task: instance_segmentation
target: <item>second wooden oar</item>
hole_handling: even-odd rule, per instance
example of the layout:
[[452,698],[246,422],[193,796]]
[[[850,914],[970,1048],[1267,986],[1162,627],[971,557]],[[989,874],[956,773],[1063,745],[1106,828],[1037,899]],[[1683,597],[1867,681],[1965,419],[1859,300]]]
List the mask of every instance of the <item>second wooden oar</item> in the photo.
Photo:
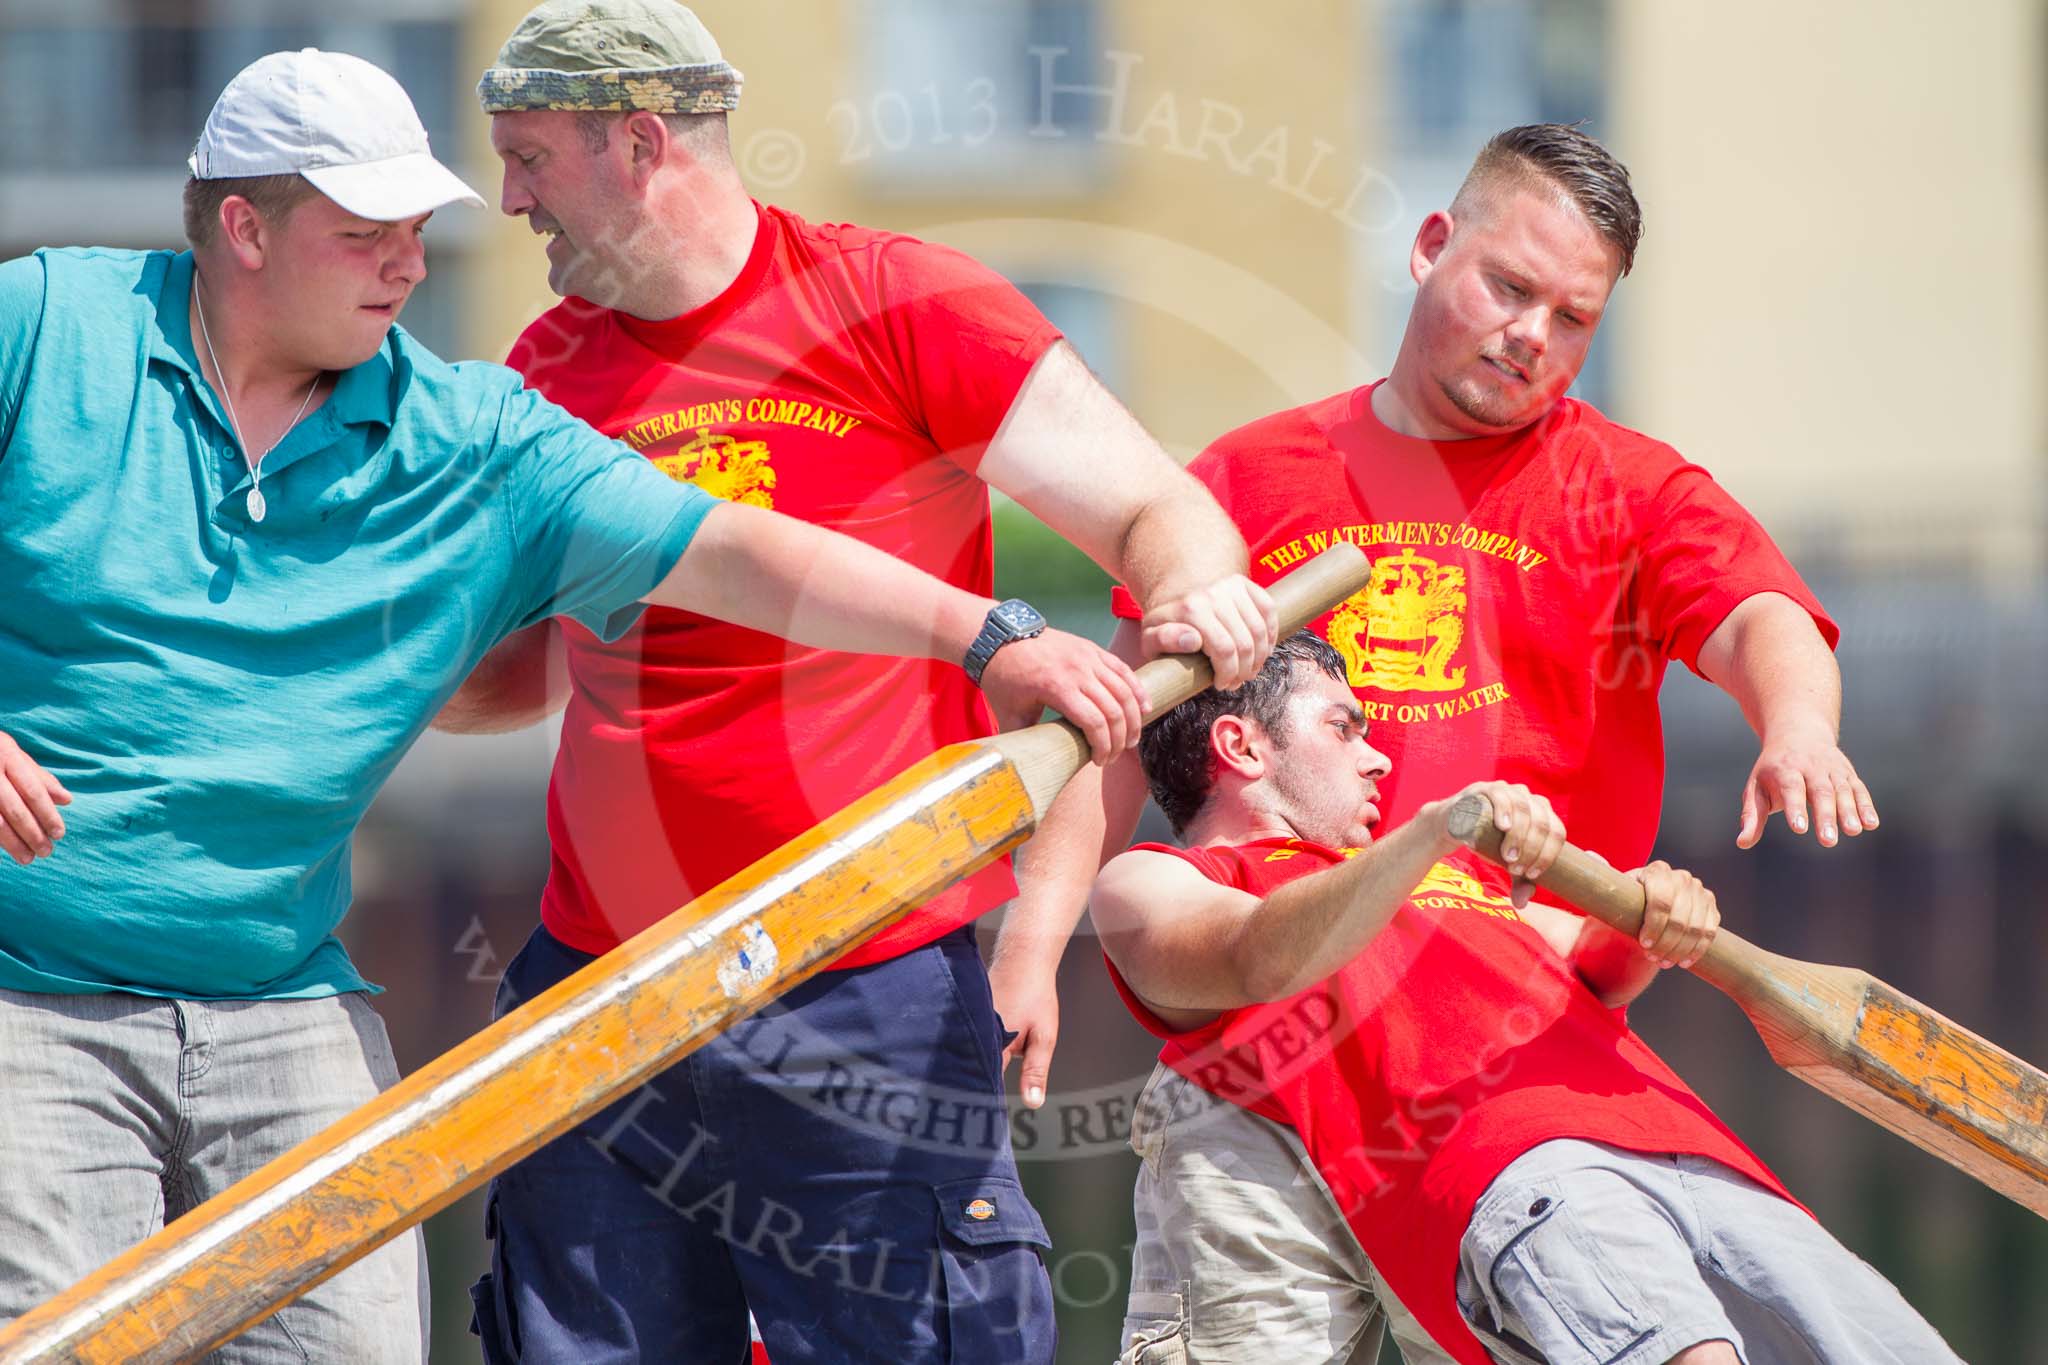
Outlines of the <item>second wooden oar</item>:
[[[1088,759],[1087,744],[1070,724],[1054,722],[942,750],[438,1058],[350,1116],[251,1175],[0,1332],[0,1365],[182,1361],[201,1355],[457,1198],[807,978],[850,946],[1027,839],[1063,785]],[[1369,567],[1357,547],[1339,545],[1271,586],[1285,633],[1298,628],[1365,586]],[[1207,660],[1176,656],[1140,668],[1149,719],[1209,685]]]
[[[1779,1066],[2041,1216],[2048,1217],[2048,1075],[1860,969],[1811,963],[1774,954],[1722,929],[1691,971],[1727,994],[1743,1009]],[[1643,918],[1644,892],[1639,883],[1569,844],[1537,884],[1593,917],[1635,938]],[[1498,863],[1501,839],[1484,796],[1462,798],[1449,815],[1451,834]]]

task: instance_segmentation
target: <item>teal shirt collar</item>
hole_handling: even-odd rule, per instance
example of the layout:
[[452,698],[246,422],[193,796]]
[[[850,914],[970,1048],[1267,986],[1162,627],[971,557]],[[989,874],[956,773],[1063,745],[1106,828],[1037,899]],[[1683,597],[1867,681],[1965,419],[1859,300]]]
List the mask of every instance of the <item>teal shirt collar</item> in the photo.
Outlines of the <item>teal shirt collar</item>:
[[189,318],[189,305],[194,269],[193,255],[188,251],[172,256],[158,292],[154,324],[149,333],[149,357],[185,371],[197,380],[200,374]]

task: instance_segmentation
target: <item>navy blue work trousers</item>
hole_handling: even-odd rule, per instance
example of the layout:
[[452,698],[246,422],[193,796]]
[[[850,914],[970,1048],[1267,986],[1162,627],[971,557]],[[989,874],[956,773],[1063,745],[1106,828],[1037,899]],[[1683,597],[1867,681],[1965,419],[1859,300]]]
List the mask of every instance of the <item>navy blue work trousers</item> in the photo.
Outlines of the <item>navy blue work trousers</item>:
[[[1002,1036],[970,928],[884,963],[820,974],[494,1180],[486,1213],[493,1269],[471,1290],[487,1365],[607,1365],[611,1362],[698,1362],[737,1365],[748,1357],[750,1309],[776,1365],[810,1362],[1051,1362],[1056,1344],[1044,1227],[1018,1182],[1000,1076]],[[500,1015],[592,961],[539,929],[508,967],[496,1003]]]

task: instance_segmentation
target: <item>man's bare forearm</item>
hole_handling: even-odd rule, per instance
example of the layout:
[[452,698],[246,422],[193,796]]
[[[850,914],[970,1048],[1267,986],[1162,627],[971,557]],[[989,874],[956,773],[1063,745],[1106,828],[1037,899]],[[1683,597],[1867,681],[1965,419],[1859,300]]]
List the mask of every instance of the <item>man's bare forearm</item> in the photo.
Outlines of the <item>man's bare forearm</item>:
[[1005,914],[992,957],[1049,971],[1057,965],[1087,905],[1089,889],[1102,865],[1129,845],[1144,802],[1143,776],[1136,756],[1127,752],[1105,768],[1090,764],[1068,782],[1034,836],[1017,853],[1018,898]]
[[1759,737],[1766,740],[1795,728],[1811,728],[1834,743],[1840,730],[1841,678],[1837,661],[1806,610],[1780,593],[1760,593],[1741,602],[1700,650],[1700,671],[1732,696]]
[[984,481],[1008,494],[1140,597],[1154,631],[1148,651],[1207,652],[1226,686],[1235,686],[1253,671],[1271,645],[1275,627],[1270,600],[1245,577],[1246,554],[1241,535],[1203,487],[1172,459],[1064,342],[1049,349],[1027,379],[977,469]]
[[1151,606],[1161,593],[1203,587],[1245,570],[1246,554],[1240,533],[1197,480],[1187,474],[1090,370],[1070,345],[1052,346],[1028,376],[980,466],[981,477],[1016,500]]
[[1194,477],[1176,469],[1159,492],[1144,504],[1128,525],[1119,557],[1125,583],[1140,603],[1148,606],[1246,571],[1248,559],[1243,540],[1225,512]]
[[[1019,896],[998,935],[994,954],[1057,963],[1083,912],[1096,872],[1132,842],[1146,799],[1146,782],[1138,755],[1128,752],[1105,767],[1090,765],[1069,781],[1034,837],[1018,853]],[[1120,658],[1136,664],[1140,649],[1136,623],[1120,621],[1108,648]]]
[[571,690],[559,624],[549,619],[510,635],[490,651],[432,721],[433,729],[454,733],[502,733],[523,729],[562,709]]
[[1542,875],[1563,847],[1564,831],[1547,801],[1518,786],[1495,782],[1473,784],[1454,796],[1425,804],[1412,818],[1329,872],[1281,887],[1247,916],[1226,950],[1232,960],[1243,964],[1242,989],[1251,1000],[1278,1000],[1303,989],[1350,961],[1381,931],[1435,863],[1461,845],[1449,833],[1448,811],[1459,798],[1474,791],[1488,796],[1517,887],[1516,903],[1525,903],[1529,883]]
[[1284,885],[1268,896],[1240,927],[1226,951],[1239,968],[1240,989],[1247,1003],[1285,999],[1323,979],[1357,956],[1391,919],[1438,858],[1455,846],[1444,832],[1441,817],[1431,821],[1426,811],[1330,871]]
[[1635,941],[1602,923],[1587,918],[1569,958],[1570,964],[1580,979],[1604,1005],[1613,1008],[1625,1007],[1640,996],[1660,975],[1658,964],[1646,955]]
[[817,648],[959,661],[994,603],[941,581],[910,564],[853,539],[795,519],[741,504],[723,502],[708,515],[686,552],[645,601],[700,613]]
[[1833,846],[1842,833],[1853,837],[1877,826],[1879,816],[1873,798],[1839,743],[1841,675],[1833,655],[1808,611],[1781,593],[1765,592],[1745,599],[1709,637],[1698,655],[1699,670],[1734,698],[1760,739],[1759,754],[1742,792],[1737,845],[1754,846],[1771,814],[1782,809],[1791,832],[1803,835],[1810,821],[1822,846]]

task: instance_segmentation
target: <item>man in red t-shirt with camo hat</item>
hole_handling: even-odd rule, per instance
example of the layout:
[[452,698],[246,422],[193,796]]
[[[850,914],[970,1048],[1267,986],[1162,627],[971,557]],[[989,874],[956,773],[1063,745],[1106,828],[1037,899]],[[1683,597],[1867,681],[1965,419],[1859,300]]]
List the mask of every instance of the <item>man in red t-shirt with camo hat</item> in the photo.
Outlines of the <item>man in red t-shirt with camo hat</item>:
[[[1207,651],[1222,678],[1248,677],[1272,644],[1273,613],[1226,516],[1135,423],[1019,291],[965,255],[894,233],[808,221],[748,196],[726,139],[741,80],[691,11],[663,0],[550,0],[523,19],[478,88],[505,171],[501,207],[546,235],[550,285],[565,301],[527,329],[509,359],[536,388],[681,481],[841,530],[961,585],[990,585],[989,487],[1001,489],[1147,596],[1150,648]],[[1018,1186],[1001,1087],[1002,1023],[1049,1038],[1056,1024],[1051,972],[1096,863],[1093,854],[1069,867],[991,868],[923,906],[751,1021],[500,1178],[491,1195],[494,1271],[475,1295],[487,1357],[539,1361],[739,1359],[753,1311],[777,1365],[859,1358],[1049,1361],[1054,1335],[1042,1226]],[[500,1007],[545,988],[942,745],[990,733],[993,719],[974,685],[991,658],[1044,623],[1014,601],[997,608],[961,668],[813,651],[683,613],[661,613],[610,645],[568,625],[530,632],[487,661],[443,721],[446,728],[505,728],[568,704],[547,809],[554,858],[537,933],[508,969]],[[997,958],[999,1023],[969,921],[1017,891]],[[1135,738],[1136,717],[1109,705],[1107,750]]]
[[[1187,846],[1141,845],[1106,866],[1090,902],[1120,989],[1177,1077],[1289,1130],[1315,1172],[1292,1202],[1322,1205],[1377,1269],[1382,1293],[1404,1306],[1421,1333],[1397,1333],[1410,1360],[1711,1365],[1803,1361],[1927,1365],[1956,1357],[1889,1284],[1819,1227],[1760,1162],[1626,1025],[1624,1009],[1667,966],[1695,962],[1719,927],[1714,897],[1691,876],[1656,862],[1636,872],[1647,901],[1642,943],[1526,894],[1563,845],[1564,826],[1548,802],[1519,785],[1482,781],[1429,801],[1376,841],[1378,791],[1388,775],[1337,649],[1306,631],[1283,641],[1251,684],[1191,699],[1146,730],[1140,749],[1152,792]],[[1174,1355],[1184,1329],[1169,1309],[1137,1327],[1133,1361],[1373,1360],[1326,1326],[1366,1315],[1289,1312],[1326,1245],[1295,1265],[1303,1221],[1247,1202],[1201,1195],[1192,1201],[1207,1227],[1145,1216],[1174,1206],[1186,1168],[1149,1158],[1140,1189],[1140,1239],[1164,1244],[1184,1283],[1214,1269],[1234,1246],[1237,1330],[1223,1344]],[[1475,790],[1489,797],[1515,879],[1465,852],[1446,831],[1449,804]]]

